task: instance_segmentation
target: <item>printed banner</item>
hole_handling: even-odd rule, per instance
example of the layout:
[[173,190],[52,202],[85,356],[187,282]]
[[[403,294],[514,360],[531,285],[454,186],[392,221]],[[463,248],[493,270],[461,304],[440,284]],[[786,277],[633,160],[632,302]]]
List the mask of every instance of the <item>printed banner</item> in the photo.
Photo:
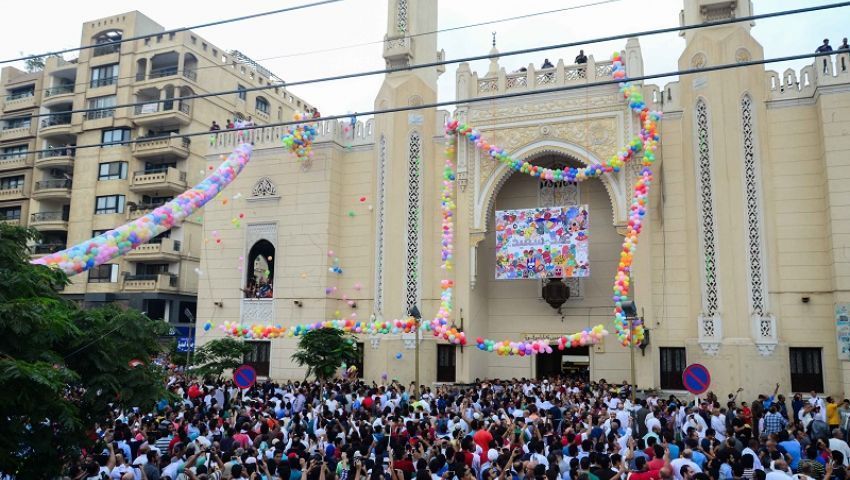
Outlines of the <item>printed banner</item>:
[[589,222],[587,205],[579,206],[497,211],[495,224],[496,230],[496,279],[529,279],[579,277],[588,277],[590,273],[588,258],[588,232]]

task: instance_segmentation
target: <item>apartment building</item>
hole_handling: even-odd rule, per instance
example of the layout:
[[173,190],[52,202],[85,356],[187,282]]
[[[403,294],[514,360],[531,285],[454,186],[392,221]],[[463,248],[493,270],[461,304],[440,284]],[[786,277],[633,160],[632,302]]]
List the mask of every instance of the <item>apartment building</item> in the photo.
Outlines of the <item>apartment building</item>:
[[[81,46],[95,46],[79,51],[78,59],[46,58],[42,70],[30,73],[11,67],[3,68],[0,80],[4,100],[0,109],[0,221],[33,227],[41,232],[43,238],[31,247],[34,257],[55,252],[143,215],[201,181],[211,164],[205,158],[210,141],[206,136],[182,137],[184,133],[208,131],[214,120],[224,127],[227,119],[252,117],[257,125],[291,119],[294,111],[310,111],[312,107],[281,87],[249,92],[249,88],[280,83],[280,79],[239,51],[225,51],[191,31],[166,33],[164,27],[136,11],[85,22],[82,26]],[[115,302],[143,310],[150,316],[178,324],[191,324],[195,314],[200,251],[204,236],[201,213],[129,254],[74,278],[63,294],[86,305]],[[194,94],[238,89],[235,94],[180,101],[171,99]],[[141,38],[116,45],[113,41],[131,37]],[[143,103],[139,106],[116,108],[118,104]],[[85,146],[103,143],[117,143],[96,147]],[[73,113],[81,108],[96,110]]]

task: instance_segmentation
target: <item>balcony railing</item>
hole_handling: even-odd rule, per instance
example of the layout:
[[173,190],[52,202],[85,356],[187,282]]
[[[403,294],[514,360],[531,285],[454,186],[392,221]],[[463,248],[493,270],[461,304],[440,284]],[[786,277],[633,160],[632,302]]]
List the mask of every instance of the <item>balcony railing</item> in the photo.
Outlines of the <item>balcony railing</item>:
[[90,80],[90,87],[93,88],[107,86],[112,85],[117,83],[118,76],[113,76],[111,77],[107,77]]
[[71,113],[64,113],[62,114],[54,114],[42,119],[41,122],[41,128],[47,128],[55,126],[70,125],[71,121]]
[[34,190],[37,191],[49,189],[70,189],[72,186],[72,181],[67,179],[52,179],[50,180],[46,180],[35,182],[34,186]]
[[0,162],[9,161],[19,161],[23,160],[27,158],[28,154],[27,152],[19,152],[21,153],[0,154]]
[[45,97],[60,95],[64,94],[73,93],[75,86],[72,84],[68,85],[62,85],[49,88],[45,89],[44,94]]
[[38,152],[38,159],[45,159],[59,157],[69,157],[74,158],[75,154],[75,147],[56,147],[50,148],[49,146],[47,151]]
[[177,65],[172,67],[164,67],[156,69],[152,69],[148,79],[153,79],[171,76],[177,75],[178,71]]
[[[135,106],[134,112],[136,115],[149,114],[162,112],[175,111],[174,101],[165,100],[161,103],[152,102],[142,105]],[[185,103],[181,101],[178,101],[176,110],[186,114],[190,114],[191,108],[189,103]],[[170,108],[168,108],[170,102]]]
[[6,101],[10,101],[25,98],[33,97],[34,95],[34,91],[27,91],[25,92],[21,92],[13,94],[6,95],[5,99]]
[[183,74],[183,76],[193,81],[197,81],[197,74],[196,70],[190,69],[184,69]]
[[67,244],[59,243],[49,243],[47,244],[36,244],[31,247],[31,253],[36,255],[45,254],[51,254],[65,249]]
[[174,288],[178,286],[178,276],[170,273],[156,273],[152,274],[128,274],[124,276],[124,285],[125,289],[137,290],[138,289],[149,289]]
[[31,214],[31,222],[57,222],[68,221],[69,217],[69,212],[53,211],[55,212],[40,212]]
[[101,56],[108,55],[114,53],[120,52],[120,43],[116,43],[112,44],[108,44],[99,46],[93,48],[93,56],[98,57],[96,56]]
[[88,120],[93,120],[98,119],[109,118],[114,117],[115,109],[101,109],[97,110],[91,111],[84,113],[84,118]]

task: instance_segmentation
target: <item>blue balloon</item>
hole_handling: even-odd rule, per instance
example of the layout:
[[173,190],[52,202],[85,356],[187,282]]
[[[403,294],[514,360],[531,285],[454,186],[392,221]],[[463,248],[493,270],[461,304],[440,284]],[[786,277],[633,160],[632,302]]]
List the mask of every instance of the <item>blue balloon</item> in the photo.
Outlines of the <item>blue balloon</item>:
[[403,355],[403,354],[399,352],[399,353],[396,354],[395,358],[399,360],[402,359]]

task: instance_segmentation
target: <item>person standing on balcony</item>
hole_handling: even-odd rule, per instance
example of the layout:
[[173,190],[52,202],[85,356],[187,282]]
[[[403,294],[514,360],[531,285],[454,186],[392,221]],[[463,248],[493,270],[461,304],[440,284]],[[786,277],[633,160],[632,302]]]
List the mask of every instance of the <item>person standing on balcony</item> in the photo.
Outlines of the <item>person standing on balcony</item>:
[[581,49],[575,59],[575,63],[578,64],[586,64],[588,60],[587,57],[584,52],[583,49]]
[[548,58],[546,58],[543,63],[541,67],[543,69],[554,68],[554,65],[550,62]]
[[[832,47],[829,44],[829,39],[824,39],[823,44],[816,49],[816,53],[828,53],[833,51]],[[823,63],[823,72],[827,74],[827,63],[829,59],[829,55],[824,56]]]
[[212,132],[220,131],[220,127],[217,123],[217,122],[213,120],[210,129],[211,133]]

